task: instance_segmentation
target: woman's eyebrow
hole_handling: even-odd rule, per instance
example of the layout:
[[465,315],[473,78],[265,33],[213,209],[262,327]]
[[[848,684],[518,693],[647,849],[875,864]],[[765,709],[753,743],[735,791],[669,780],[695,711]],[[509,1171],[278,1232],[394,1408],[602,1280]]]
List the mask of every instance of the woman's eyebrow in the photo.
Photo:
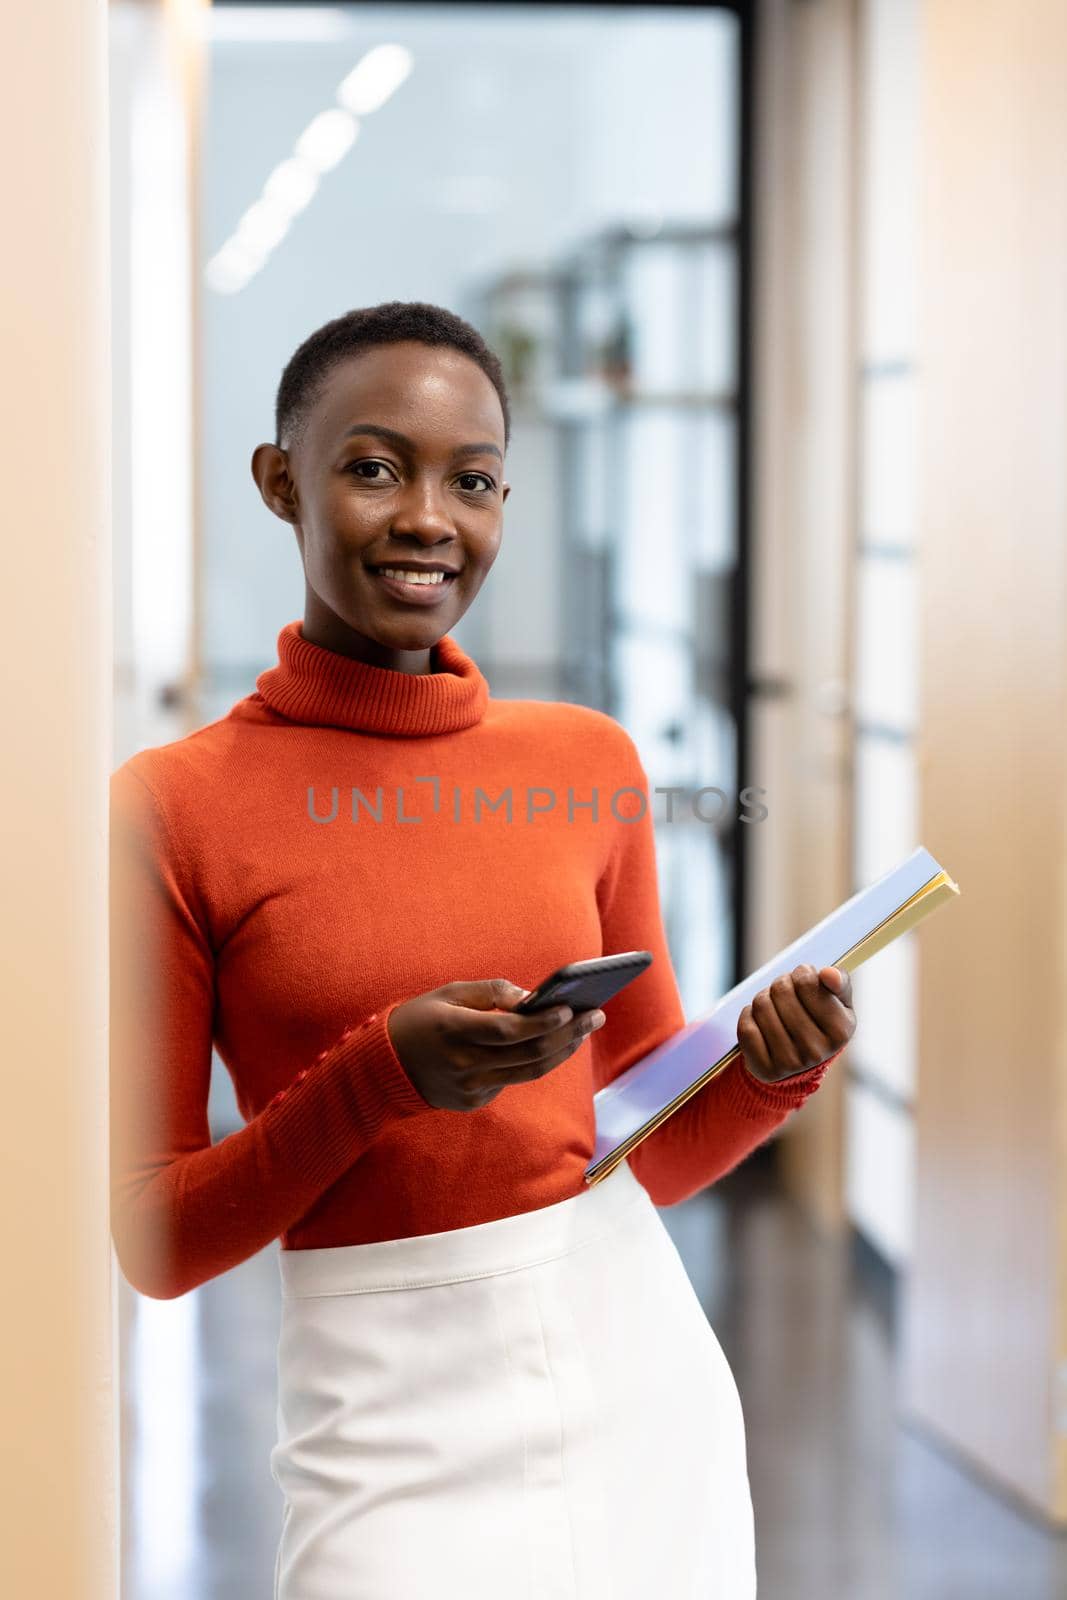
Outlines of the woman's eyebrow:
[[[393,429],[369,423],[359,423],[349,428],[343,437],[347,439],[355,435],[370,435],[392,444],[399,449],[413,453],[416,447],[414,441]],[[470,455],[488,453],[495,455],[502,461],[502,452],[494,442],[480,442],[457,446],[452,453],[453,458]]]

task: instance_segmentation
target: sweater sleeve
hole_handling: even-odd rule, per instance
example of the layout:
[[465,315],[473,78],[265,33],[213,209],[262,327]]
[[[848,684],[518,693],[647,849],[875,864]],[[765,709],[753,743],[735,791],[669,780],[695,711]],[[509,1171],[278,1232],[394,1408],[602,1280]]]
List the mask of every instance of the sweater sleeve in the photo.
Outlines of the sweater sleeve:
[[171,842],[164,814],[149,785],[127,764],[112,774],[110,794],[110,1227],[120,1266],[133,1287],[154,1298],[173,1299],[246,1260],[294,1224],[394,1120],[433,1110],[411,1083],[391,1045],[387,1022],[398,1001],[348,1027],[242,1128],[212,1144],[207,1113],[214,1029],[215,983],[214,955],[196,897]]
[[[648,780],[628,733],[629,771],[624,783],[642,791],[647,803],[642,815],[633,806],[634,820],[622,822],[596,891],[605,953],[644,948],[653,953],[653,963],[603,1007],[607,1022],[591,1036],[595,1087],[599,1089],[684,1026],[686,1019],[667,943],[660,904],[654,830]],[[726,1174],[769,1137],[818,1088],[839,1051],[814,1067],[771,1085],[752,1075],[742,1053],[628,1155],[629,1166],[657,1205],[669,1206],[688,1198]]]

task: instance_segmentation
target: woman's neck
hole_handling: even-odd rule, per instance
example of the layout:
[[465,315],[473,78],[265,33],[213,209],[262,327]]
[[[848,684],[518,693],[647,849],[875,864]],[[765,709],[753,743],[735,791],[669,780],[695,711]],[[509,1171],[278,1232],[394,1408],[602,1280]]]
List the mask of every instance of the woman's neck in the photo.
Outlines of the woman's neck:
[[436,670],[436,645],[410,650],[399,649],[385,645],[350,627],[308,590],[306,598],[304,619],[301,628],[302,637],[312,644],[368,665],[408,674],[425,674]]

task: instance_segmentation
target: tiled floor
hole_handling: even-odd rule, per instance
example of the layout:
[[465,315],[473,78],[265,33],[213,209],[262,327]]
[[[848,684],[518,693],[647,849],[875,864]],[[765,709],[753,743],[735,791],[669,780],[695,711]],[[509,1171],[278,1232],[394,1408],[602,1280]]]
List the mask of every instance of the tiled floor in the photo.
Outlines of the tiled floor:
[[[893,1413],[893,1287],[872,1261],[854,1247],[834,1247],[818,1239],[776,1190],[772,1149],[759,1153],[717,1188],[663,1214],[736,1375],[746,1414],[762,1600],[1062,1600],[1067,1594],[1067,1540],[1052,1536],[997,1498],[925,1441],[900,1426]],[[268,1470],[274,1423],[278,1283],[274,1245],[240,1268],[176,1302],[153,1302],[133,1295],[124,1282],[124,1600],[270,1600],[281,1500]]]

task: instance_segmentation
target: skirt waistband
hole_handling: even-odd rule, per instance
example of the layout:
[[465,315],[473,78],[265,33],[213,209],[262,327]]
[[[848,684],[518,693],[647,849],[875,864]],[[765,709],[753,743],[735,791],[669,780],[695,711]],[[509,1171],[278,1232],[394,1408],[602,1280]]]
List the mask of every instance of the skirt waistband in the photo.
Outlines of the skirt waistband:
[[650,1198],[624,1158],[607,1178],[553,1205],[462,1228],[356,1245],[277,1251],[283,1300],[425,1287],[514,1271],[571,1253],[611,1229],[622,1214],[640,1202],[651,1208]]

